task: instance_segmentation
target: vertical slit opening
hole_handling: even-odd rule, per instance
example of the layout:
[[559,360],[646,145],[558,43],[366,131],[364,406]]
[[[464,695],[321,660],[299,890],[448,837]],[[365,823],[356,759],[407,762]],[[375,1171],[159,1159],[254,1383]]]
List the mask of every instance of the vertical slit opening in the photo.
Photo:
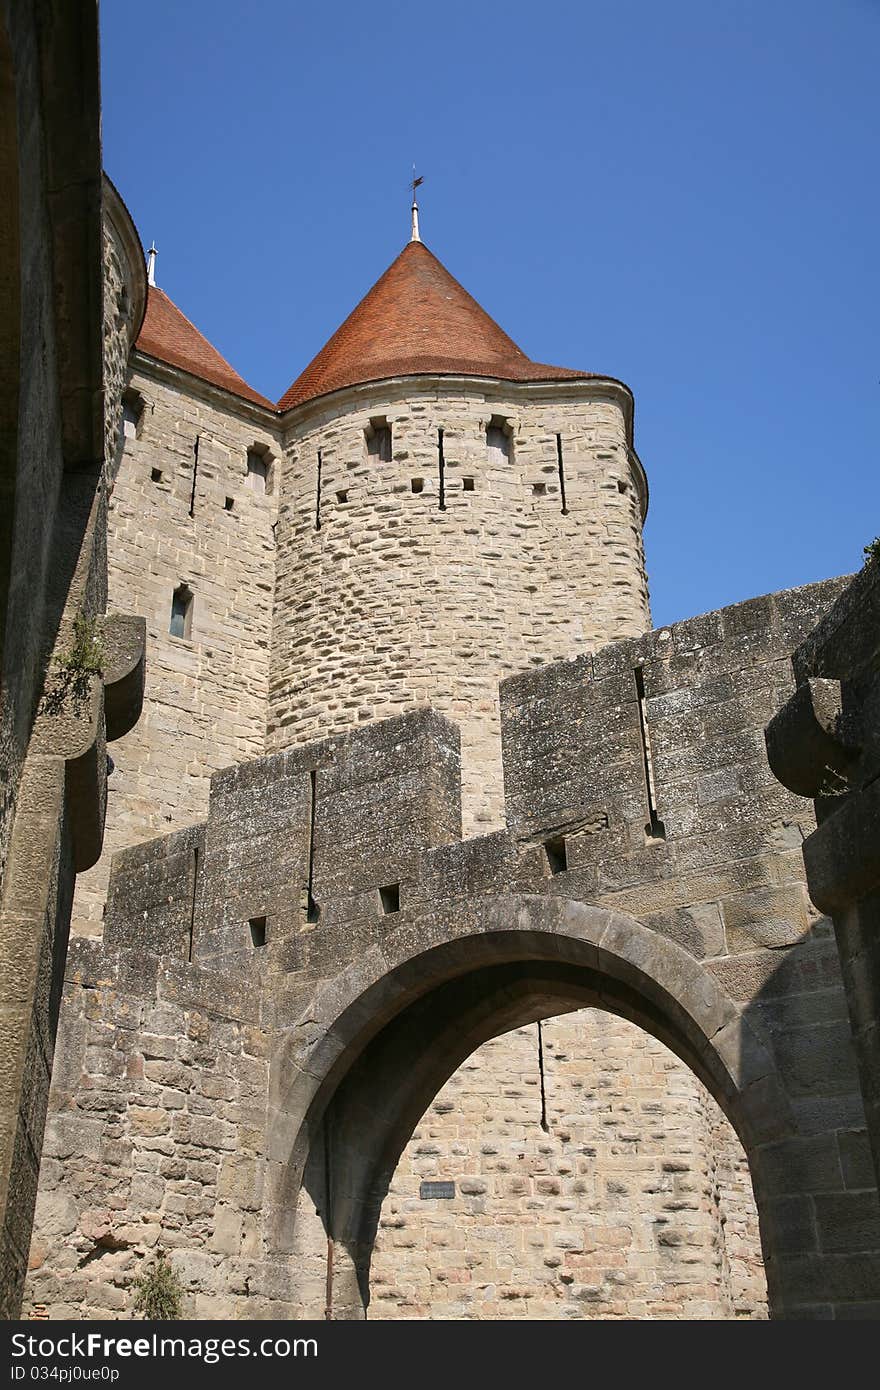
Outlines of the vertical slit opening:
[[655,783],[646,705],[643,668],[639,666],[634,669],[643,757],[643,767],[648,815],[649,819],[645,827],[645,833],[648,838],[665,840],[666,836],[665,827],[657,812]]
[[252,944],[255,948],[265,947],[267,936],[267,919],[264,915],[249,920],[249,925]]
[[558,472],[561,501],[561,511],[564,516],[568,514],[566,499],[565,474],[562,438],[561,433],[556,433],[557,456]]
[[194,927],[199,867],[199,851],[197,847],[193,849],[193,870],[192,891],[190,912],[187,961],[192,964],[194,941]]
[[200,436],[197,435],[194,442],[193,449],[193,466],[191,496],[190,502],[189,513],[190,517],[194,516],[197,482],[200,442]]
[[313,895],[315,844],[316,798],[317,770],[312,769],[310,775],[308,870],[305,911],[307,922],[314,923],[318,921],[320,913],[320,909]]
[[545,1072],[543,1041],[543,1026],[540,1019],[537,1024],[538,1032],[538,1062],[540,1086],[540,1102],[541,1106],[540,1119],[540,1127],[545,1133],[549,1133],[549,1128],[547,1116]]

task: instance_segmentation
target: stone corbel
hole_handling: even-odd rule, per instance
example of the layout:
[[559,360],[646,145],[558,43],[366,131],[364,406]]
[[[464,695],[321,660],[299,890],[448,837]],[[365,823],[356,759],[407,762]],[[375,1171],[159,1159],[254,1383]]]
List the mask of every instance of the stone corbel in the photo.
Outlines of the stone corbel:
[[99,621],[102,662],[102,674],[56,676],[46,693],[31,743],[31,754],[64,761],[64,795],[76,873],[80,873],[93,866],[100,856],[105,822],[107,765],[106,742],[118,739],[131,729],[141,713],[144,688],[146,624],[143,618],[112,614]]
[[129,733],[141,715],[144,692],[146,627],[145,618],[115,613],[106,616],[101,622],[101,641],[104,657],[104,702],[107,741],[112,742]]
[[799,687],[766,728],[765,737],[769,764],[774,774],[781,783],[796,794],[815,799],[839,795],[848,789],[850,771],[858,756],[859,750],[846,735],[839,680],[810,678]]

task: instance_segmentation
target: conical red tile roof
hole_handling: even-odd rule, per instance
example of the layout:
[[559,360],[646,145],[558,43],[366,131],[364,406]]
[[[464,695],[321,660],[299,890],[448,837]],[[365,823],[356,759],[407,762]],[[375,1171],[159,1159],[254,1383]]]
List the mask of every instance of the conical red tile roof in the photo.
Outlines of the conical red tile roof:
[[515,381],[548,381],[590,377],[595,374],[533,363],[421,242],[410,242],[285,394],[277,407],[283,410],[347,386],[395,376],[431,373],[486,376]]
[[255,403],[273,409],[272,403],[252,389],[186,317],[167,295],[155,286],[149,286],[145,318],[135,346],[138,350]]

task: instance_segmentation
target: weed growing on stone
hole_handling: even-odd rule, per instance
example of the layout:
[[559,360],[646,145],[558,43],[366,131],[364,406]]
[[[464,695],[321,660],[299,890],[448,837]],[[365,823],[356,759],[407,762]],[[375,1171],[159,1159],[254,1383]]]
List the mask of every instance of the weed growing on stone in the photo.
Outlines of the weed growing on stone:
[[152,1264],[135,1282],[135,1296],[133,1307],[135,1313],[141,1314],[144,1320],[178,1320],[181,1316],[183,1288],[178,1277],[161,1249]]

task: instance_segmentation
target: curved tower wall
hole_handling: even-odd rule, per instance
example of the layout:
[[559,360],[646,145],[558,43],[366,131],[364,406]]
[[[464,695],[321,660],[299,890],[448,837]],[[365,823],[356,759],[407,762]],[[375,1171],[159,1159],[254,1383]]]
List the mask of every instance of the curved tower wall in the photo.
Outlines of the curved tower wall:
[[[630,447],[631,397],[612,381],[515,385],[422,377],[388,382],[342,391],[297,411],[288,429],[276,535],[276,579],[266,749],[274,751],[428,703],[461,726],[465,833],[481,833],[504,824],[497,686],[502,677],[535,664],[576,655],[616,638],[638,634],[651,625],[641,532],[645,495],[642,470]],[[371,422],[384,419],[392,430],[390,459],[369,453]],[[502,420],[511,444],[506,458],[487,448],[486,429]],[[439,430],[443,431],[445,510],[440,507]],[[562,444],[566,513],[562,510],[557,435]]]

